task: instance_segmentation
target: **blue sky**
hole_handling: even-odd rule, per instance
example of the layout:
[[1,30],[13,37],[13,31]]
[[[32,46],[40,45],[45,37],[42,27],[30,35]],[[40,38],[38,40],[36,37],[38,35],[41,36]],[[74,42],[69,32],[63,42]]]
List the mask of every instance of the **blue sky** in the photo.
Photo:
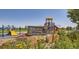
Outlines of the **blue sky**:
[[63,27],[70,26],[74,27],[76,25],[70,21],[67,17],[67,10],[63,9],[0,9],[0,27],[3,23],[5,26],[10,25],[19,26],[23,26],[27,25],[25,26],[31,25],[36,26],[43,25],[45,22],[45,18],[49,16],[53,17],[54,20],[52,21],[55,22],[56,25],[59,26]]

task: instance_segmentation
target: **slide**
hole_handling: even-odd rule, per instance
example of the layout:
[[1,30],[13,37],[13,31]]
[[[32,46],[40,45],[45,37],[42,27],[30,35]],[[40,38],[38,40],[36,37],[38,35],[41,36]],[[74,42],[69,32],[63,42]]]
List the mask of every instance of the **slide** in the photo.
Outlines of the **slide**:
[[11,36],[17,36],[17,32],[14,30],[9,31],[11,32]]

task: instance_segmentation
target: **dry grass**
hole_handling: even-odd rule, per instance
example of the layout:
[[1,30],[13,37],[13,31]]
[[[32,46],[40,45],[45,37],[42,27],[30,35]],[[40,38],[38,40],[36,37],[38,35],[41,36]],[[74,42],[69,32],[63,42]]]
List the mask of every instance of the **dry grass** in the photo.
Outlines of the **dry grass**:
[[[0,41],[1,42],[2,42],[0,46],[0,48],[2,48],[7,49],[5,48],[10,49],[40,49],[53,48],[54,43],[53,45],[53,43],[57,40],[59,36],[56,35],[58,34],[53,35],[49,34],[50,35],[44,35],[30,36],[26,36],[22,38],[23,37],[17,37],[12,39],[12,38]],[[4,43],[3,44],[3,42],[4,42]]]

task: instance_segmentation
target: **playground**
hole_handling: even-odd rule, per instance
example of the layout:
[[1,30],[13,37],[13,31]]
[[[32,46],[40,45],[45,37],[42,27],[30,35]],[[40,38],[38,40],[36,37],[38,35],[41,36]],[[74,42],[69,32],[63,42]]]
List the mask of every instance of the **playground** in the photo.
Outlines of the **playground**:
[[[38,49],[43,49],[58,48],[76,48],[77,45],[78,46],[76,41],[79,41],[77,40],[76,39],[73,45],[73,41],[72,38],[77,39],[75,38],[79,38],[79,32],[74,32],[73,30],[69,30],[64,28],[58,28],[53,21],[53,18],[49,17],[45,19],[45,22],[43,26],[28,26],[24,28],[19,27],[17,28],[13,26],[4,26],[3,24],[0,30],[0,48],[15,49],[15,48],[18,49],[18,48],[22,49],[26,48],[25,49],[33,48]],[[75,47],[74,45],[75,43],[76,45]]]
[[21,35],[20,34],[34,35],[44,35],[49,34],[53,34],[55,33],[53,32],[58,30],[58,27],[52,22],[53,20],[53,18],[49,17],[45,19],[47,20],[46,21],[44,25],[45,26],[27,26],[27,29],[26,27],[24,28],[19,27],[19,28],[14,27],[13,24],[11,27],[10,25],[6,26],[2,25],[1,29],[0,30],[0,37],[4,37],[2,38],[7,37],[15,36],[14,37]]
[[[28,23],[25,19],[25,22],[21,23],[23,20],[21,19],[22,20],[15,25],[15,26],[10,24],[11,22],[10,20],[10,23],[8,19],[7,23],[10,25],[1,25],[0,28],[0,48],[5,49],[3,48],[14,49],[16,48],[17,50],[18,48],[25,49],[23,48],[28,49],[32,48],[37,49],[51,49],[49,48],[55,49],[53,48],[61,49],[63,48],[64,49],[79,48],[79,23],[78,18],[79,15],[78,15],[79,13],[78,12],[79,12],[78,10],[73,11],[72,11],[72,9],[70,13],[70,9],[68,15],[69,13],[69,17],[74,21],[72,21],[68,23],[64,21],[66,21],[65,16],[66,18],[66,14],[64,15],[62,15],[60,16],[61,13],[57,13],[57,12],[56,10],[57,15],[53,16],[55,17],[60,17],[56,19],[56,18],[55,19],[58,23],[58,24],[62,24],[59,26],[57,26],[57,24],[54,20],[54,18],[50,17],[46,17],[44,20],[44,23],[43,21],[39,22],[40,20],[38,21],[38,20],[37,18],[37,22],[39,23],[41,24],[38,24],[35,23],[35,27],[33,22],[32,24],[31,22],[30,19]],[[75,14],[76,16],[77,16],[76,18],[73,16],[72,13]],[[16,20],[14,20],[13,19],[14,23],[12,22],[13,24],[18,22],[15,22]],[[76,23],[72,25],[70,23],[72,22],[72,23]],[[36,21],[32,18],[33,19],[32,21],[34,22]],[[62,20],[63,18],[63,21],[60,21],[60,19]],[[55,14],[51,12],[53,15]],[[4,22],[3,20],[2,20],[4,24],[5,19]],[[78,13],[77,15],[75,12]],[[23,25],[21,24],[26,23]],[[71,26],[68,25],[70,24]],[[74,11],[74,12],[75,13],[72,12]],[[72,15],[72,17],[70,16]],[[25,28],[24,26],[25,24]],[[38,15],[39,17],[39,14]],[[36,18],[36,15],[35,16]],[[73,18],[75,19],[72,19]]]
[[[17,28],[13,26],[8,26],[10,25],[6,26],[2,25],[2,28],[0,30],[0,42],[1,44],[0,45],[2,45],[9,41],[17,41],[17,39],[22,40],[24,40],[31,41],[31,42],[33,46],[33,47],[37,45],[37,43],[39,40],[43,40],[49,43],[55,42],[54,41],[59,38],[58,34],[57,36],[58,31],[58,27],[54,24],[56,23],[51,22],[53,21],[53,18],[49,17],[47,18],[46,19],[45,24],[42,26],[29,26],[26,28],[27,27],[23,28],[20,28],[22,27]],[[55,40],[54,40],[54,39],[55,39]]]

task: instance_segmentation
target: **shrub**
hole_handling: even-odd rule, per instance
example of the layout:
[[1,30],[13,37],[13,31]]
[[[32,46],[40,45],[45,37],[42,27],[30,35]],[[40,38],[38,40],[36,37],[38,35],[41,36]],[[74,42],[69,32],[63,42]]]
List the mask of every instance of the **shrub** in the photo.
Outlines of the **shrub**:
[[43,40],[38,40],[37,43],[37,48],[40,49],[44,49],[45,45],[45,41]]
[[56,41],[54,47],[55,48],[56,48],[63,49],[61,48],[66,49],[73,48],[73,46],[72,42],[69,38],[65,33],[64,31],[60,32],[59,31],[60,38],[59,36],[59,40]]
[[70,33],[69,32],[68,36],[72,42],[73,44],[74,49],[75,48],[79,48],[79,31],[75,31]]

